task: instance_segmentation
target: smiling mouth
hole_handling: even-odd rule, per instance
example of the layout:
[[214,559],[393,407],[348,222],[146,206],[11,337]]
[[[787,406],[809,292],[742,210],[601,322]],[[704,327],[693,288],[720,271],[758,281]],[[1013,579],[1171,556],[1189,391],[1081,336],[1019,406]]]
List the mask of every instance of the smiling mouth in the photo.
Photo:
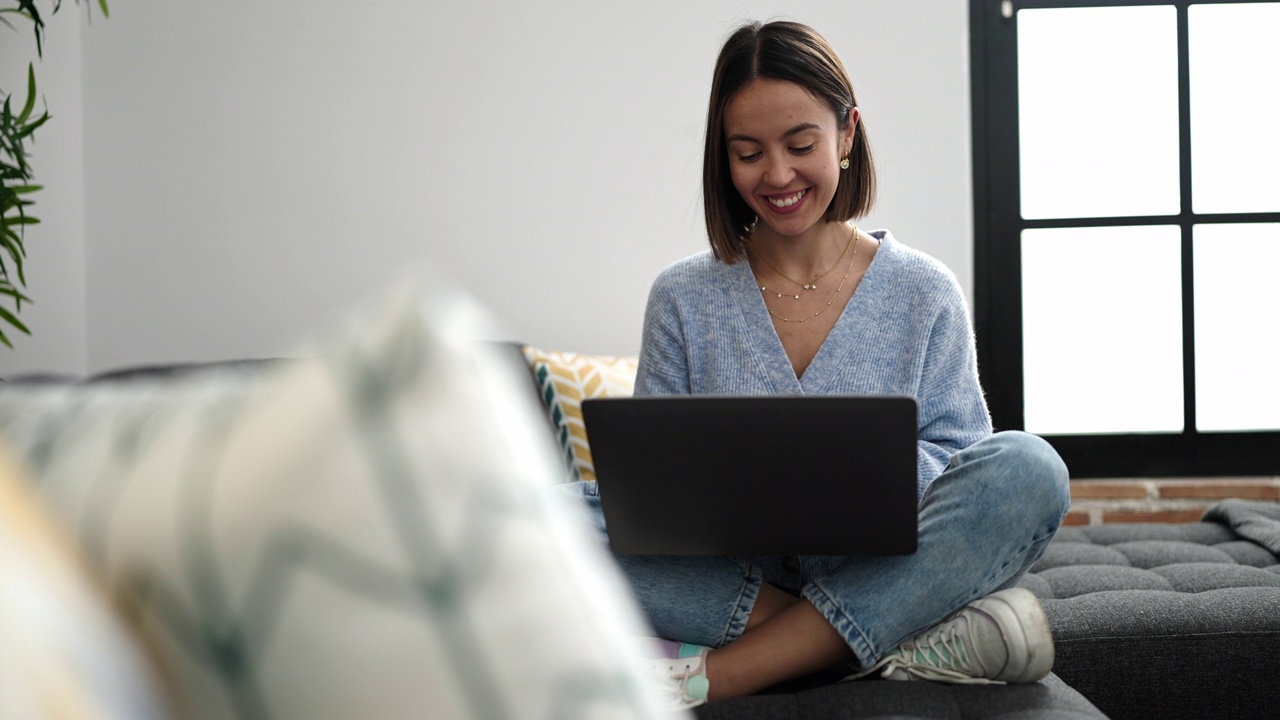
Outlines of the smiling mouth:
[[786,208],[794,205],[800,201],[808,193],[809,189],[804,189],[789,195],[777,197],[766,197],[766,200],[775,207],[780,208]]

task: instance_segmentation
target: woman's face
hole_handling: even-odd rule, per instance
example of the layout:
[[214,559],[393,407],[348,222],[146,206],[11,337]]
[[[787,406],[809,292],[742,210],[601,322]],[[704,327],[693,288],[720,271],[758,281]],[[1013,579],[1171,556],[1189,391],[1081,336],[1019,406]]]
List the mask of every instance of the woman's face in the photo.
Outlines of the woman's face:
[[838,162],[849,152],[858,115],[855,107],[846,131],[839,130],[834,111],[795,82],[757,78],[741,90],[726,104],[724,124],[732,180],[736,189],[768,229],[781,236],[795,237],[820,224],[837,188],[841,170]]

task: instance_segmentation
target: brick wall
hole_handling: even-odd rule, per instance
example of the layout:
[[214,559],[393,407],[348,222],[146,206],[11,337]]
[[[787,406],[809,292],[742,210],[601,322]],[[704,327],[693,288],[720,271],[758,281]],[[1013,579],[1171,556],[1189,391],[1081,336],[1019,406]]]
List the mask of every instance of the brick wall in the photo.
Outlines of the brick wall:
[[1123,480],[1077,480],[1071,482],[1072,505],[1064,525],[1094,525],[1106,523],[1156,522],[1197,522],[1207,507],[1222,499],[1235,498],[1280,502],[1280,477],[1272,478]]

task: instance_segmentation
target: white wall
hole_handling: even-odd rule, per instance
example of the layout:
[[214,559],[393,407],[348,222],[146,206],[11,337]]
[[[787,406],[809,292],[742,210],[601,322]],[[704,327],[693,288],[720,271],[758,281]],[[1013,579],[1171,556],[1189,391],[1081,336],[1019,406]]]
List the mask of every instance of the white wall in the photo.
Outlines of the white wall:
[[[18,317],[33,330],[31,337],[5,326],[4,331],[14,345],[13,351],[0,344],[0,377],[27,371],[80,374],[85,371],[87,360],[86,340],[83,139],[81,117],[81,19],[71,2],[56,15],[46,18],[45,59],[39,61],[29,24],[10,16],[16,31],[0,26],[0,88],[12,95],[15,112],[26,99],[28,62],[35,64],[38,93],[44,104],[37,104],[37,110],[47,107],[52,119],[37,131],[27,147],[37,183],[46,188],[30,197],[37,203],[29,211],[42,222],[25,233],[27,294],[34,302],[23,305]],[[5,297],[5,308],[14,308]]]
[[[377,2],[222,0],[215,2],[113,2],[111,19],[82,29],[83,65],[87,370],[137,363],[277,355],[416,264],[427,264],[471,291],[507,325],[506,336],[553,348],[612,353],[636,353],[644,302],[651,278],[666,264],[705,247],[699,196],[701,139],[712,64],[721,41],[740,18],[785,15],[816,26],[838,48],[854,80],[883,179],[880,205],[863,227],[891,227],[900,239],[939,256],[970,286],[972,237],[966,4],[961,0],[758,1],[752,0],[381,1]],[[36,321],[36,344],[76,326]]]

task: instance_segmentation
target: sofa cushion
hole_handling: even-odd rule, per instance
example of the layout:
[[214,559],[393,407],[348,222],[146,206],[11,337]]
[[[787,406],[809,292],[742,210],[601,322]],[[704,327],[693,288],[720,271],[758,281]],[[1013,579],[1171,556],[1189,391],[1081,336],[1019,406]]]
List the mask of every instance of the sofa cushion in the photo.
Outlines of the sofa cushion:
[[1084,594],[1064,600],[1044,601],[1056,647],[1055,672],[1113,718],[1170,718],[1187,720],[1223,717],[1273,717],[1277,700],[1274,679],[1280,671],[1280,657],[1275,651],[1280,644],[1280,588],[1234,587],[1197,592],[1122,590]]
[[568,470],[567,480],[596,480],[581,405],[582,400],[598,397],[630,396],[633,392],[637,365],[637,358],[546,351],[530,346],[523,346],[522,351],[537,384]]
[[1263,716],[1273,711],[1276,696],[1264,679],[1280,673],[1280,582],[1280,557],[1217,521],[1182,524],[1126,524],[1063,528],[1021,585],[1035,592],[1042,600],[1056,643],[1055,673],[1113,718]]
[[195,718],[522,717],[665,718],[648,695],[642,661],[631,643],[646,630],[605,550],[586,536],[585,519],[554,503],[547,489],[562,478],[560,467],[519,363],[506,363],[471,338],[485,332],[481,316],[465,298],[442,292],[427,296],[399,295],[382,310],[352,321],[353,334],[327,346],[315,359],[245,368],[123,376],[87,383],[0,387],[0,437],[24,460],[36,484],[155,642],[162,664],[175,681],[179,716]]
[[[1218,521],[1182,524],[1123,524],[1062,528],[1023,583],[1044,600],[1069,598],[1089,592],[1144,589],[1195,592],[1228,587],[1272,587],[1280,567],[1280,558],[1264,547],[1240,536]],[[1231,501],[1239,508],[1241,501]],[[1271,504],[1258,504],[1268,509]]]
[[1051,673],[1039,682],[1025,685],[954,685],[926,682],[901,682],[872,679],[826,685],[798,691],[735,699],[711,704],[697,709],[699,720],[851,720],[858,718],[956,720],[982,719],[993,720],[1081,720],[1107,717],[1083,696]]

